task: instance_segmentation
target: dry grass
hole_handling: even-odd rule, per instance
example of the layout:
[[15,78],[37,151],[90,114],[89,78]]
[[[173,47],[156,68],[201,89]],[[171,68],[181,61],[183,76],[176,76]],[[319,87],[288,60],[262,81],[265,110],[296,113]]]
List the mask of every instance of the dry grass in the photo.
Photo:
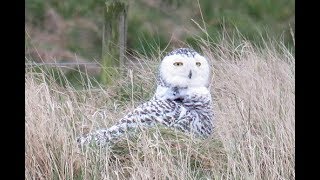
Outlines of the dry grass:
[[[150,97],[155,89],[155,70],[159,62],[159,58],[155,57],[150,60],[144,57],[137,57],[144,65],[136,63],[125,77],[117,82],[112,86],[105,88],[91,86],[90,81],[83,84],[84,89],[78,90],[69,85],[61,86],[56,83],[57,79],[53,78],[44,68],[39,71],[28,69],[25,77],[26,129],[25,174],[27,179],[295,179],[295,173],[295,62],[294,56],[283,45],[266,44],[264,48],[255,48],[245,41],[237,44],[228,39],[224,39],[218,44],[205,46],[204,53],[210,59],[213,69],[213,74],[211,87],[215,114],[215,131],[212,137],[204,140],[194,139],[180,133],[175,133],[161,127],[142,132],[131,139],[125,139],[111,149],[89,149],[82,151],[76,147],[75,137],[81,133],[102,127],[109,126],[136,106]],[[84,72],[82,79],[88,78]],[[63,80],[64,76],[60,73],[59,77]]]

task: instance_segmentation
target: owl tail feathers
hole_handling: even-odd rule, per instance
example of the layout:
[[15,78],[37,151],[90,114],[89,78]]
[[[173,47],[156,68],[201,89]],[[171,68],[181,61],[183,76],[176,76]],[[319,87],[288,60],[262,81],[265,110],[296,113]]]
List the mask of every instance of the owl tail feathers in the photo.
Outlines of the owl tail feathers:
[[96,146],[101,147],[106,146],[111,143],[111,138],[110,133],[107,129],[104,129],[96,131],[95,132],[84,135],[77,137],[77,143],[79,148],[85,147],[88,146]]
[[94,146],[103,147],[111,145],[114,145],[121,137],[125,135],[126,132],[130,129],[127,125],[126,123],[122,124],[118,124],[111,127],[107,129],[103,129],[97,130],[91,133],[84,135],[81,136],[77,138],[77,143],[80,148],[86,146]]
[[[129,137],[135,132],[141,128],[139,127],[152,126],[145,123],[133,123],[123,122],[125,123],[120,123],[113,126],[107,129],[101,129],[85,135],[78,137],[77,140],[78,145],[80,148],[86,146],[97,146],[101,147],[106,146],[113,145],[119,141],[122,137],[125,138]],[[124,136],[127,135],[129,136]]]

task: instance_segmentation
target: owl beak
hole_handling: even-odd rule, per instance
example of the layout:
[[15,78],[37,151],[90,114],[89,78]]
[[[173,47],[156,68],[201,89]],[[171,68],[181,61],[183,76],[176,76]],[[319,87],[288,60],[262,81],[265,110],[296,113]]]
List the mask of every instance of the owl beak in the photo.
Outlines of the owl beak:
[[192,76],[192,72],[191,69],[188,75],[188,76],[190,80]]

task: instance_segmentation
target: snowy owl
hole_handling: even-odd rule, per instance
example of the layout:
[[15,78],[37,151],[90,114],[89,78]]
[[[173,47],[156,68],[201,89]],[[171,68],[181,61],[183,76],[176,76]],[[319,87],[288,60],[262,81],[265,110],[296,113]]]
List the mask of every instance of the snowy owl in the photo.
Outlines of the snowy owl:
[[127,132],[133,132],[140,127],[150,127],[159,124],[201,137],[207,138],[213,131],[213,116],[211,96],[209,89],[210,67],[206,58],[202,56],[194,50],[187,48],[180,48],[172,51],[163,58],[159,68],[156,91],[153,97],[148,101],[142,104],[124,117],[111,127],[106,129],[101,129],[77,138],[77,142],[81,146],[93,143],[102,146],[112,143]]

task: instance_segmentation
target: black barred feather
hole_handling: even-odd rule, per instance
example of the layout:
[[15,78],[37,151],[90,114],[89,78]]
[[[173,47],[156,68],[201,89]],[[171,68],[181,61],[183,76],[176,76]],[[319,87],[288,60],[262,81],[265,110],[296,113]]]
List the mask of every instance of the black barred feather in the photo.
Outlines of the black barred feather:
[[[208,137],[212,132],[212,121],[213,115],[211,112],[211,103],[210,98],[206,98],[194,96],[185,98],[180,102],[166,99],[166,100],[155,99],[142,104],[117,122],[115,125],[107,129],[102,129],[78,138],[78,143],[81,145],[93,143],[99,145],[113,144],[120,137],[127,132],[132,132],[142,127],[150,127],[157,124],[161,124],[171,128],[179,130],[183,132],[189,132],[201,137]],[[191,105],[196,103],[196,106]]]

